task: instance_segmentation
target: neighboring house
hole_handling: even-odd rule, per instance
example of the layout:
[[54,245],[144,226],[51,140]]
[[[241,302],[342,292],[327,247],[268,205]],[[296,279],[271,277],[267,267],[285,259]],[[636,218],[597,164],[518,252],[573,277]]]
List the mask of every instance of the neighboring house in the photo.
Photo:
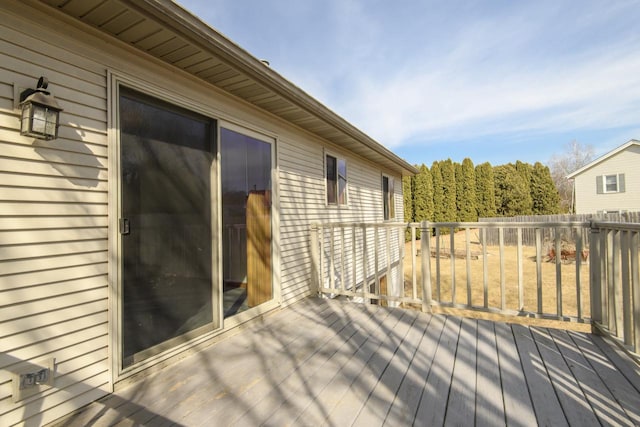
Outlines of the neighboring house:
[[[134,380],[210,343],[243,322],[311,295],[310,225],[315,222],[374,222],[403,220],[401,176],[415,174],[415,169],[203,22],[169,0],[5,0],[0,3],[0,425],[6,426],[18,423],[43,424],[59,418]],[[20,93],[34,87],[41,75],[49,79],[48,89],[62,108],[58,138],[47,141],[21,135]]]
[[567,176],[574,181],[575,213],[580,214],[596,214],[634,212],[640,211],[640,187],[634,184],[640,183],[640,141],[632,140],[613,150]]

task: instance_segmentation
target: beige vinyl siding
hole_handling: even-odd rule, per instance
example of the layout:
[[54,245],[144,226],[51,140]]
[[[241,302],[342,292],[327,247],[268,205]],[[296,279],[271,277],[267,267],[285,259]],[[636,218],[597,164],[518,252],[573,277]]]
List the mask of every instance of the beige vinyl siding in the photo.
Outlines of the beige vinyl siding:
[[[28,26],[15,25],[11,28],[0,27],[0,204],[0,364],[0,418],[4,426],[23,422],[38,424],[48,422],[110,391],[107,317],[107,191],[106,74],[105,69],[84,58],[31,37]],[[47,76],[57,99],[64,109],[59,138],[53,141],[37,141],[19,136],[19,111],[14,108],[14,83],[21,90],[35,85],[41,75]],[[37,362],[55,356],[57,370],[55,386],[15,404],[12,398],[11,372],[26,362]],[[14,21],[3,15],[0,19],[3,23]]]
[[[581,214],[595,214],[602,211],[624,211],[635,212],[640,211],[640,187],[635,184],[640,183],[640,146],[632,145],[627,148],[595,165],[575,177],[576,213]],[[596,194],[596,176],[612,175],[615,174],[625,174],[625,192]]]
[[[107,122],[113,105],[107,95],[108,72],[153,88],[166,88],[168,100],[180,100],[185,108],[259,132],[276,140],[277,189],[274,207],[280,211],[274,217],[280,244],[274,254],[275,280],[283,305],[313,293],[310,278],[309,235],[311,222],[379,221],[383,219],[381,177],[384,169],[349,152],[332,147],[329,143],[183,73],[81,25],[69,25],[51,9],[33,9],[26,3],[11,0],[0,3],[0,352],[0,425],[12,425],[24,421],[39,425],[49,422],[100,397],[112,389],[112,346],[118,338],[109,336],[109,321],[115,318],[109,310],[109,274],[113,274],[117,253],[113,253],[115,230],[108,230],[117,188],[117,174],[108,170],[111,148]],[[50,79],[50,89],[63,108],[58,140],[44,142],[19,136],[19,112],[14,107],[14,82],[21,88],[33,87],[42,74]],[[56,357],[57,375],[54,387],[14,404],[10,372],[24,362],[36,362],[49,357]],[[348,207],[326,206],[324,156],[327,149],[348,160]],[[396,220],[402,219],[400,177],[395,177]],[[161,365],[193,344],[188,344],[152,362]],[[199,344],[215,334],[193,341]]]

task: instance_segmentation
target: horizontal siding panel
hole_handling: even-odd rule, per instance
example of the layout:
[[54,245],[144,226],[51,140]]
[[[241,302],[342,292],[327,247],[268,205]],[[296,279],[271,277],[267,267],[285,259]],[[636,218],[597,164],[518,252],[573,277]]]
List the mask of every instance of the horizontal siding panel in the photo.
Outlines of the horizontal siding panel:
[[[64,87],[66,82],[72,82],[73,86],[69,88],[71,89],[98,97],[104,96],[106,85],[106,73],[101,76],[93,74],[84,74],[81,69],[69,66],[62,71],[59,69],[53,68],[49,58],[43,56],[41,63],[31,63],[5,54],[0,51],[0,68],[14,73],[15,81],[33,81],[34,87],[40,76],[46,75],[51,85],[49,87],[54,94],[53,88],[59,88]],[[70,80],[69,76],[78,73],[84,76],[91,75],[93,76],[91,83],[84,79],[75,77]],[[64,108],[66,105],[60,104]],[[11,75],[7,78],[11,79]]]
[[7,275],[49,270],[108,262],[108,254],[104,251],[85,253],[69,255],[59,255],[48,257],[0,262],[0,277]]
[[[107,170],[94,167],[90,167],[74,165],[69,165],[61,163],[51,163],[43,160],[39,161],[16,159],[9,159],[0,157],[0,170],[11,173],[22,173],[27,172],[32,175],[43,175],[57,177],[63,177],[72,180],[78,178],[82,180],[93,180],[106,181],[108,177]],[[3,132],[0,129],[0,134]]]
[[5,369],[10,366],[15,365],[18,361],[33,360],[38,360],[46,356],[51,357],[55,357],[55,350],[62,349],[72,346],[79,343],[100,337],[106,339],[108,331],[107,322],[102,324],[86,327],[82,325],[76,325],[76,328],[68,333],[34,345],[17,349],[10,353],[6,352],[0,353],[0,369]]
[[51,215],[67,215],[71,216],[90,215],[107,215],[107,204],[96,204],[48,203],[29,203],[25,202],[21,203],[0,202],[0,211],[4,215],[14,216],[21,215],[31,215],[33,216],[46,214]]
[[0,337],[0,348],[6,349],[7,352],[11,352],[15,349],[36,345],[47,341],[55,337],[67,334],[76,330],[79,325],[86,327],[106,323],[108,319],[108,314],[106,310],[100,310],[99,312],[93,313],[77,318],[69,319],[61,322],[48,325],[34,330],[30,330],[10,336],[4,337]]
[[81,228],[96,228],[108,226],[108,217],[106,216],[80,216],[70,217],[66,216],[62,217],[44,217],[4,217],[0,216],[0,231],[16,230],[31,230],[54,229]]
[[[58,130],[58,138],[51,141],[44,141],[22,136],[19,133],[19,124],[17,112],[14,115],[12,110],[10,114],[3,113],[2,123],[0,123],[0,141],[4,142],[29,146],[32,148],[39,146],[44,147],[50,146],[57,149],[84,154],[93,154],[104,157],[107,152],[107,137],[106,126],[100,126],[94,129],[88,126],[97,124],[96,122],[90,123],[83,119],[82,122],[68,120],[61,116],[61,124]],[[3,106],[8,107],[12,106],[11,101],[0,99],[0,113],[2,113]]]
[[90,132],[85,129],[81,129],[73,126],[68,123],[58,128],[58,138],[49,141],[39,140],[28,137],[24,137],[19,134],[20,128],[20,116],[17,109],[14,114],[6,114],[0,115],[0,128],[5,128],[6,132],[2,134],[4,142],[23,145],[28,147],[33,150],[37,148],[44,149],[48,148],[51,149],[101,157],[106,157],[108,153],[106,135],[104,132]]
[[26,288],[19,288],[0,292],[4,304],[10,305],[37,300],[41,300],[62,295],[72,294],[76,292],[80,292],[101,287],[106,287],[108,279],[104,274],[103,276],[87,277],[83,277],[72,280],[53,283],[48,283],[43,285],[33,286]]
[[43,230],[28,230],[0,231],[0,246],[21,245],[28,244],[41,243],[39,244],[57,242],[74,241],[107,239],[107,228],[84,228],[82,229]]
[[[23,316],[18,319],[5,321],[0,324],[2,326],[1,333],[3,337],[23,334],[35,329],[40,329],[64,320],[76,319],[100,312],[106,312],[108,308],[107,299],[92,302],[88,301],[80,305],[58,308],[50,305],[51,311],[39,314],[31,314],[23,313]],[[10,345],[15,347],[15,343],[11,342]]]
[[[16,173],[10,173],[0,172],[0,184],[7,186],[25,188],[31,187],[41,189],[72,190],[79,190],[101,192],[108,192],[108,184],[106,181],[92,180],[88,179],[84,180],[75,178],[73,181],[63,177],[56,177],[35,175]],[[0,225],[1,230],[3,225]]]
[[[107,274],[107,263],[98,263],[94,264],[71,267],[27,273],[0,276],[0,282],[2,286],[0,293],[9,291],[15,289],[24,288],[46,284],[66,281]],[[37,268],[37,261],[34,260],[34,267]]]
[[[58,128],[58,139],[82,142],[86,147],[86,149],[77,150],[80,152],[91,152],[97,155],[104,156],[108,155],[108,151],[107,147],[108,143],[107,138],[107,133],[102,130],[93,131],[93,130],[86,128],[81,128],[77,124],[66,122]],[[75,151],[71,147],[68,151]]]
[[108,293],[106,287],[100,287],[68,295],[64,295],[47,299],[47,304],[43,304],[41,300],[36,300],[3,307],[2,312],[5,319],[16,319],[26,315],[34,315],[40,313],[45,313],[49,311],[54,307],[66,307],[101,300],[106,300]]
[[70,190],[45,189],[37,188],[20,188],[0,186],[0,200],[18,202],[43,202],[66,203],[97,204],[107,204],[107,193],[103,192],[79,190],[78,191]]
[[107,239],[101,239],[101,240],[40,244],[13,246],[4,247],[0,246],[0,261],[28,258],[35,258],[60,255],[81,253],[103,251],[107,251]]
[[[3,45],[0,51],[6,52],[17,58],[22,58],[32,63],[40,64],[45,57],[54,68],[65,70],[68,75],[81,80],[99,85],[105,80],[105,67],[88,58],[87,56],[82,56],[70,49],[66,49],[51,43],[46,42],[46,50],[37,51],[33,48],[42,46],[41,32],[31,32],[28,30],[11,28],[3,26],[0,35]],[[67,78],[66,81],[74,81]],[[66,46],[65,43],[60,46]]]

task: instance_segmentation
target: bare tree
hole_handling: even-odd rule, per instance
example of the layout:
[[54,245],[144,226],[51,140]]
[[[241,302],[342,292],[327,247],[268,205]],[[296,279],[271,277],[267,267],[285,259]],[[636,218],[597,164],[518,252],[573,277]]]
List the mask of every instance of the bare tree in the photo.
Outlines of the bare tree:
[[553,181],[560,195],[561,210],[564,212],[572,212],[573,208],[573,182],[567,179],[567,175],[581,168],[593,160],[595,151],[593,146],[581,144],[578,141],[574,140],[564,146],[564,151],[558,154],[554,154],[548,162],[549,167]]

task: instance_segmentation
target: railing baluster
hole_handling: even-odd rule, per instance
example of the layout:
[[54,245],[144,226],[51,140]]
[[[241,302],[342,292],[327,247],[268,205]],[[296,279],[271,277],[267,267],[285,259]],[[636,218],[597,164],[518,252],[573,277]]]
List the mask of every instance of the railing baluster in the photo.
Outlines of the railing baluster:
[[542,279],[542,252],[541,231],[540,227],[535,229],[536,247],[536,276],[537,298],[537,313],[541,315],[543,314],[543,302]]
[[[421,234],[421,262],[422,284],[422,311],[427,312],[431,310],[431,300],[432,296],[431,283],[431,267],[430,262],[431,258],[430,241],[431,231],[430,233],[430,228],[427,227],[428,223],[424,222],[423,223]],[[440,300],[438,297],[438,303]],[[437,235],[437,228],[436,233]]]
[[451,295],[452,303],[455,304],[456,302],[456,291],[455,268],[455,244],[454,237],[455,235],[453,227],[449,229],[450,237],[450,258],[451,280]]
[[559,227],[555,227],[554,230],[555,264],[556,278],[556,310],[557,316],[562,317],[562,297],[561,274],[562,251],[561,244],[561,232]]
[[583,241],[582,234],[581,230],[577,230],[576,237],[576,267],[575,271],[576,279],[576,298],[577,314],[577,318],[581,320],[583,319],[582,312],[582,301],[581,278],[581,269],[582,263],[583,245]]
[[345,284],[345,248],[345,229],[346,228],[342,227],[340,228],[341,232],[341,251],[340,249],[341,254],[340,283],[340,287],[343,293],[346,289]]
[[482,230],[482,241],[483,246],[482,250],[483,268],[483,305],[486,310],[488,307],[488,269],[487,246],[487,232],[486,234],[487,229],[483,227]]
[[619,301],[619,296],[617,292],[619,282],[618,273],[619,275],[618,261],[619,257],[618,252],[618,246],[619,239],[615,230],[609,230],[610,235],[608,256],[610,261],[607,272],[609,277],[608,283],[609,289],[609,297],[608,301],[609,305],[609,328],[616,335],[618,334],[619,328],[617,305]]
[[640,287],[639,264],[639,255],[638,251],[640,243],[639,232],[633,230],[630,244],[631,248],[631,289],[633,297],[633,330],[634,328],[633,351],[636,353],[640,353]]
[[623,337],[625,345],[632,345],[633,341],[632,332],[632,315],[631,296],[629,255],[630,250],[629,245],[629,232],[625,230],[620,232],[621,234],[620,238],[621,242],[620,250],[621,252],[621,281],[622,303],[623,333]]
[[[442,301],[441,300],[441,295],[440,262],[440,227],[435,226],[435,237],[436,247],[435,252],[436,274],[436,297],[438,302]],[[430,253],[429,256],[430,258]]]
[[506,289],[505,276],[504,253],[504,228],[500,226],[499,231],[499,252],[500,274],[500,278],[501,300],[501,310],[505,310],[506,304]]
[[601,267],[602,268],[601,262],[603,251],[601,244],[601,230],[595,227],[592,221],[590,226],[589,243],[590,288],[589,288],[591,301],[590,310],[590,315],[593,322],[602,323],[603,307],[602,289],[604,282],[602,279]]
[[410,227],[411,233],[411,248],[412,282],[412,298],[415,299],[417,298],[417,283],[416,260],[416,229],[413,225]]
[[518,279],[518,310],[521,311],[524,309],[524,298],[523,275],[523,265],[522,242],[522,228],[518,226],[517,231],[517,257]]
[[366,294],[368,290],[366,289],[368,285],[367,280],[367,242],[366,229],[366,225],[363,224],[361,228],[362,228],[363,244],[362,243],[363,257],[363,265],[362,269],[363,273],[362,288],[362,294],[363,302],[367,302]]
[[322,288],[326,287],[325,281],[324,258],[325,257],[324,250],[324,228],[319,226],[320,253],[320,283]]
[[357,246],[356,241],[356,228],[354,225],[352,228],[352,291],[355,293],[357,290],[357,261],[356,250]]
[[334,226],[329,228],[330,233],[330,237],[329,244],[330,248],[329,261],[329,286],[331,290],[335,289],[335,240],[334,236],[335,232]]
[[379,267],[379,253],[378,249],[379,241],[379,227],[374,225],[374,284],[374,294],[379,297],[380,293],[380,288]]
[[466,274],[467,278],[466,282],[467,286],[467,306],[470,308],[472,305],[472,299],[471,276],[471,262],[470,239],[470,234],[469,227],[465,227],[465,235],[466,257]]
[[311,248],[310,252],[312,269],[311,274],[312,287],[320,296],[321,292],[321,283],[319,279],[320,271],[321,270],[320,263],[321,263],[319,253],[319,240],[318,242],[319,227],[314,225],[311,228],[310,242]]

